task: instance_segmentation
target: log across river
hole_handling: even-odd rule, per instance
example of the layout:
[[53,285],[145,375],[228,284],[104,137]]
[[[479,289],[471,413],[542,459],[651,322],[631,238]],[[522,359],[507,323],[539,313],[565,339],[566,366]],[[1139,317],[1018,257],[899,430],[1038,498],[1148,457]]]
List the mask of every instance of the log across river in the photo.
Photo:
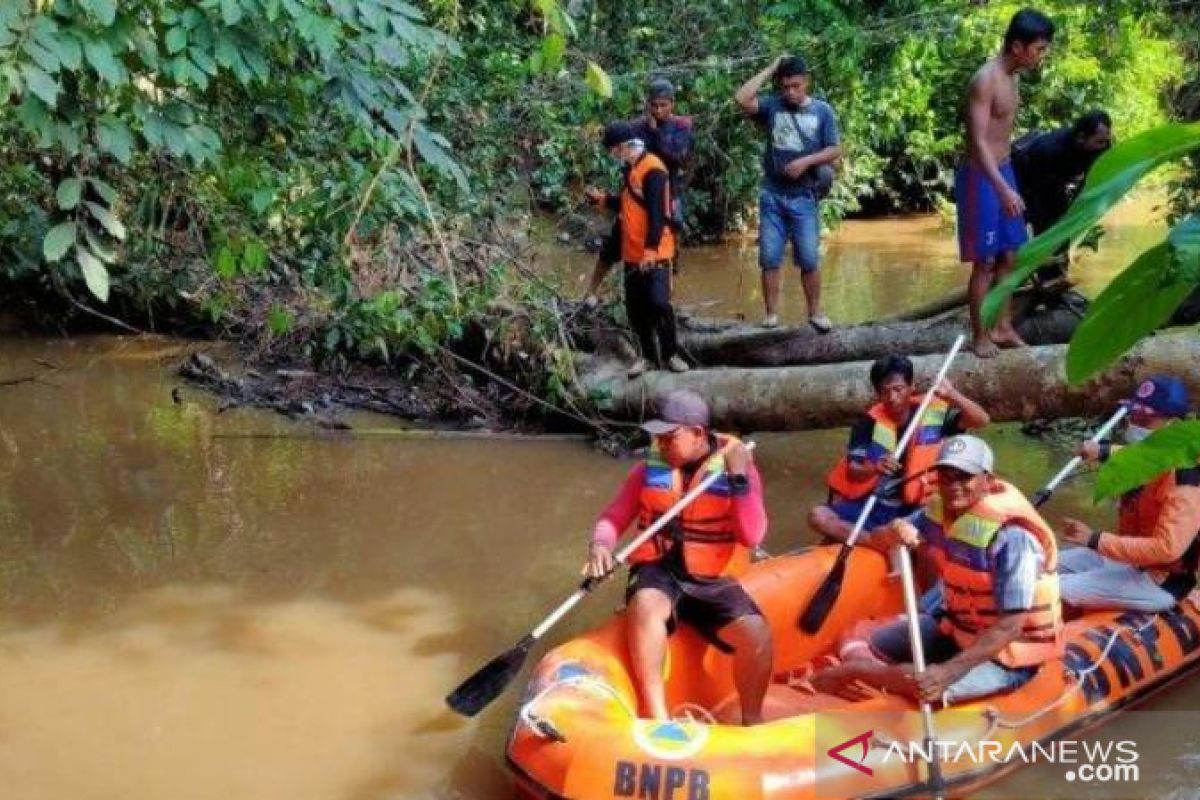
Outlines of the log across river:
[[[694,389],[708,400],[717,426],[737,430],[800,430],[845,425],[862,412],[874,399],[868,377],[870,361],[759,368],[733,367],[698,369],[681,375],[657,370],[634,380],[626,379],[622,360],[590,355],[581,362],[580,381],[585,394],[605,412],[619,418],[643,419],[656,393],[676,388]],[[1002,352],[998,358],[982,360],[967,352],[959,356],[949,375],[959,389],[982,404],[996,421],[1107,413],[1118,400],[1128,398],[1142,377],[1161,371],[1183,376],[1194,396],[1200,396],[1200,335],[1194,329],[1161,333],[1144,341],[1116,365],[1098,377],[1076,386],[1067,385],[1064,365],[1067,348],[1064,344],[1035,346]],[[914,357],[918,384],[922,386],[935,374],[944,356],[933,353]]]

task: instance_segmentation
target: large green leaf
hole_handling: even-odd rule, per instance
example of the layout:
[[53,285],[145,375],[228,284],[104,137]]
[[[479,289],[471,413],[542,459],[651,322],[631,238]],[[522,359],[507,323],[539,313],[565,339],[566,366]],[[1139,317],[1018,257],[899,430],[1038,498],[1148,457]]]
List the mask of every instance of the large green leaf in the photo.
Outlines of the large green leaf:
[[598,95],[606,99],[612,97],[612,86],[610,77],[600,66],[593,62],[589,61],[587,65],[585,79],[588,86]]
[[103,80],[113,85],[120,85],[126,81],[127,75],[124,68],[114,55],[110,46],[106,41],[98,39],[89,39],[83,44],[84,54],[89,64],[93,67]]
[[1166,471],[1194,466],[1200,461],[1200,421],[1183,421],[1176,422],[1156,431],[1149,437],[1138,444],[1121,448],[1104,464],[1098,473],[1095,490],[1095,496],[1097,500],[1116,496],[1144,485]]
[[107,26],[112,25],[115,19],[117,7],[117,0],[80,0],[80,4],[99,21],[102,25]]
[[97,121],[96,136],[98,146],[118,159],[122,164],[128,164],[132,157],[132,151],[134,143],[132,135],[128,128],[121,120],[110,114],[105,114]]
[[1067,378],[1070,383],[1079,383],[1107,367],[1145,336],[1162,326],[1193,290],[1196,283],[1180,279],[1171,245],[1165,242],[1145,252],[1113,281],[1092,304],[1072,336],[1066,359]]
[[61,260],[75,243],[77,226],[75,222],[71,221],[57,224],[47,233],[43,241],[43,254],[48,261],[55,262]]
[[106,302],[109,296],[110,284],[109,274],[104,264],[85,247],[78,247],[76,253],[77,261],[89,290],[102,302]]
[[85,201],[85,205],[93,217],[111,236],[118,240],[124,240],[126,233],[125,227],[115,215],[108,209],[95,202],[89,201]]
[[82,182],[80,178],[71,177],[60,182],[56,189],[56,202],[59,208],[63,210],[70,210],[75,208],[79,204],[82,188]]
[[1091,169],[1083,190],[1060,221],[1021,248],[1012,273],[988,293],[981,312],[987,325],[994,322],[1004,301],[1040,266],[1061,246],[1087,230],[1095,223],[1145,175],[1165,163],[1200,147],[1200,122],[1167,124],[1141,133],[1117,144],[1102,156]]
[[56,107],[59,85],[56,79],[38,67],[29,64],[22,66],[21,71],[28,89],[48,106],[52,108]]

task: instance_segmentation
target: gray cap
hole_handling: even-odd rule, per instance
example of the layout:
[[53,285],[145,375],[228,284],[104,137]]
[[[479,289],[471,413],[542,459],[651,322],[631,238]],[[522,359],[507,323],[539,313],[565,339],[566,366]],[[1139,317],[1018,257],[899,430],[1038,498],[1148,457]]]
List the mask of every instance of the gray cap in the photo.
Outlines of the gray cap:
[[955,468],[972,475],[993,472],[994,457],[990,446],[980,438],[969,435],[959,435],[947,439],[941,447],[934,467],[945,466]]
[[665,99],[673,99],[675,95],[675,88],[671,82],[665,78],[657,78],[650,81],[648,85],[648,100],[667,98]]
[[655,404],[657,408],[657,417],[642,424],[641,428],[654,436],[667,434],[682,426],[697,426],[707,428],[710,423],[710,413],[706,402],[699,394],[690,390],[673,390],[659,397]]

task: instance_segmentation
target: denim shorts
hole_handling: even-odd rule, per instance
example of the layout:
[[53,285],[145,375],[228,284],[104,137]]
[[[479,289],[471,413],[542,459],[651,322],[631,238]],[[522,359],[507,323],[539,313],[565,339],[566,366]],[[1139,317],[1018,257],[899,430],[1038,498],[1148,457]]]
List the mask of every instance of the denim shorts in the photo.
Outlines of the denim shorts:
[[792,246],[794,263],[805,273],[817,271],[819,265],[820,226],[819,203],[808,194],[791,196],[780,194],[764,188],[760,191],[759,204],[759,266],[764,271],[776,270],[782,265],[786,246],[790,240]]

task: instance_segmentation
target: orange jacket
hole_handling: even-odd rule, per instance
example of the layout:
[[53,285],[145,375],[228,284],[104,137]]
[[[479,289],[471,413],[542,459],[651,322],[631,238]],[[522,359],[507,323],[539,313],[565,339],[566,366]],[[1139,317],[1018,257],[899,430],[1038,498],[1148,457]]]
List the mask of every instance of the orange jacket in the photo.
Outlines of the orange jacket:
[[1200,543],[1196,540],[1200,529],[1200,468],[1166,472],[1147,485],[1122,495],[1117,533],[1101,533],[1095,549],[1103,556],[1145,569],[1160,583],[1171,573],[1195,573],[1200,555]]
[[1008,667],[1036,666],[1061,655],[1063,647],[1061,607],[1057,573],[1057,543],[1052,529],[1018,490],[1003,481],[998,481],[998,490],[986,496],[963,515],[951,520],[944,512],[940,495],[935,495],[925,509],[925,515],[933,529],[934,554],[944,586],[944,603],[947,614],[943,627],[963,650],[969,647],[984,630],[996,624],[1002,611],[995,606],[994,581],[988,549],[1001,529],[1007,525],[1017,525],[1034,534],[1044,553],[1043,571],[1035,585],[1033,606],[1027,611],[1019,637],[1005,647],[993,658]]
[[[908,479],[901,491],[901,499],[906,505],[918,506],[931,496],[935,488],[935,477],[931,470],[943,440],[943,428],[949,408],[944,401],[934,400],[927,408],[910,443],[904,463],[904,477]],[[879,474],[875,473],[862,480],[855,479],[850,472],[850,459],[844,454],[827,476],[828,487],[843,499],[856,500],[868,495],[879,483]],[[868,459],[873,463],[895,451],[900,436],[896,422],[888,415],[882,403],[876,403],[866,412],[875,422]],[[911,402],[914,409],[921,404],[915,397]]]
[[[629,169],[618,202],[622,238],[621,243],[621,259],[628,264],[639,264],[647,248],[647,237],[650,232],[650,221],[646,206],[650,202],[662,202],[662,230],[656,251],[656,261],[672,260],[676,254],[675,234],[669,223],[671,216],[671,197],[667,170],[661,159],[647,151]],[[644,185],[647,174],[654,170],[660,170],[664,177],[664,192],[661,198],[645,198]]]
[[740,574],[749,564],[748,550],[739,544],[733,525],[734,510],[730,484],[725,472],[724,448],[734,438],[718,434],[719,449],[696,472],[688,486],[684,485],[681,470],[672,467],[664,460],[656,441],[652,446],[647,458],[644,483],[639,500],[638,530],[644,530],[682,498],[685,493],[713,472],[721,472],[721,476],[693,501],[659,534],[637,548],[628,559],[631,564],[659,560],[676,542],[682,549],[682,560],[688,573],[701,579]]

